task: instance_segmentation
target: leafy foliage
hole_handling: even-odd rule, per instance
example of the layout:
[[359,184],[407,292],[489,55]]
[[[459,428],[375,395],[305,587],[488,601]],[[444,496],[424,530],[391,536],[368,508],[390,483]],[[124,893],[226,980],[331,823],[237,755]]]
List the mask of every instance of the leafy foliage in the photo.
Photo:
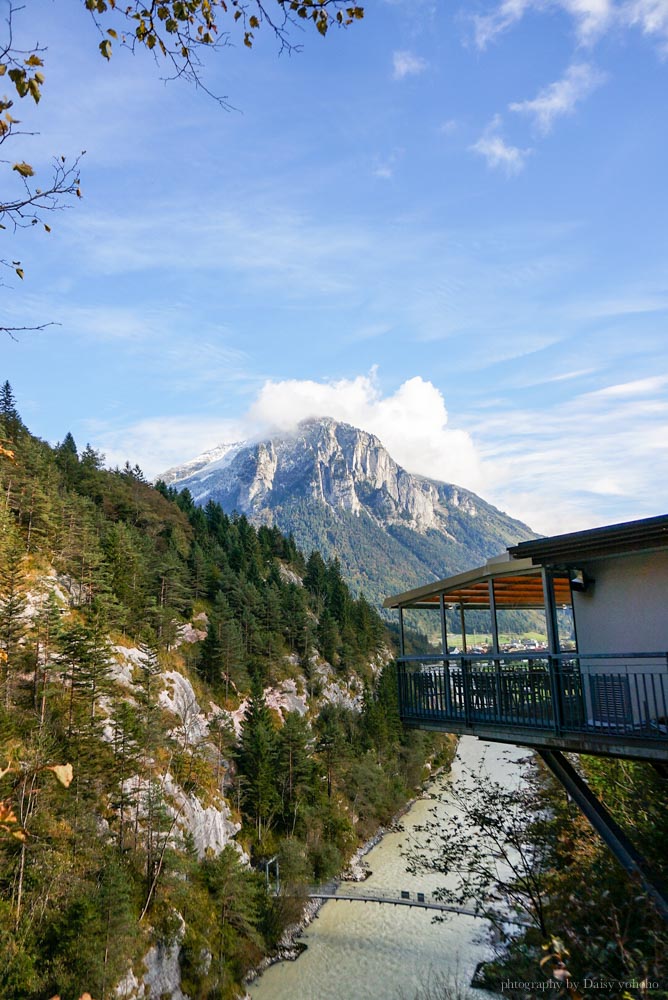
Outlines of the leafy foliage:
[[[564,987],[558,995],[580,997],[579,988],[566,986],[568,978],[579,985],[588,981],[594,994],[585,989],[584,995],[627,1000],[648,995],[641,983],[666,981],[667,927],[639,886],[627,876],[575,805],[571,803],[551,775],[533,767],[521,789],[509,790],[484,778],[457,788],[455,813],[447,820],[429,822],[422,831],[422,843],[409,854],[410,869],[437,872],[445,877],[440,894],[445,901],[468,905],[491,916],[499,926],[503,941],[496,959],[484,965],[474,984],[496,991],[506,982],[534,981]],[[665,879],[666,786],[649,765],[583,757],[581,761],[587,781]],[[532,925],[508,938],[504,933],[503,914],[509,910]],[[506,985],[502,992],[519,1000],[527,992]],[[665,989],[652,989],[651,996],[667,997]],[[625,988],[620,984],[635,982],[638,986]]]
[[[277,528],[254,528],[244,517],[229,517],[214,502],[199,510],[188,494],[149,485],[138,468],[104,470],[103,457],[88,446],[81,451],[69,433],[54,449],[31,435],[23,425],[7,382],[0,396],[0,438],[9,445],[0,456],[0,735],[6,758],[0,771],[0,995],[10,1000],[78,997],[83,984],[97,1000],[111,1000],[118,980],[151,944],[180,942],[184,981],[191,996],[232,998],[246,969],[276,944],[286,922],[298,916],[300,883],[333,875],[360,839],[393,814],[423,777],[424,762],[438,741],[421,735],[410,740],[399,723],[393,670],[379,668],[388,658],[384,626],[365,598],[351,595],[336,561],[303,555]],[[290,895],[267,896],[262,878],[241,864],[236,849],[199,856],[182,821],[188,796],[221,807],[224,794],[236,807],[241,841],[258,864],[276,853],[284,860]],[[165,708],[166,669],[188,676],[202,706],[209,706],[208,725]],[[264,690],[289,676],[312,694],[309,717],[269,709]],[[362,711],[318,701],[324,679],[365,695]],[[235,734],[229,713],[245,706],[241,737]],[[118,649],[131,653],[129,675],[119,676]],[[200,628],[199,641],[183,642],[187,621]]]

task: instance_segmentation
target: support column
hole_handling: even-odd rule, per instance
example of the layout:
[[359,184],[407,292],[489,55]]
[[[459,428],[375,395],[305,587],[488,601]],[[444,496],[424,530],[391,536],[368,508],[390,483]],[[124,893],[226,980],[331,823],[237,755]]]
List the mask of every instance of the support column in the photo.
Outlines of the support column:
[[495,595],[494,582],[493,578],[489,578],[488,585],[490,612],[492,635],[492,651],[494,655],[495,675],[495,684],[494,688],[495,694],[495,713],[497,719],[503,720],[503,695],[501,671],[501,665],[499,655],[499,646],[497,613]]
[[552,575],[551,571],[543,567],[541,571],[544,601],[549,652],[555,655],[560,653],[557,613]]
[[400,657],[404,657],[405,653],[404,630],[404,620],[403,607],[399,606],[399,622],[400,626],[399,643],[399,647]]
[[564,721],[563,687],[561,671],[561,662],[558,656],[560,650],[558,634],[558,626],[552,574],[551,570],[543,567],[541,571],[547,632],[550,690],[553,712],[553,723],[555,733],[559,734],[563,731]]
[[443,661],[443,667],[442,680],[444,697],[444,701],[441,706],[446,712],[451,713],[452,709],[452,697],[450,685],[450,673],[448,655],[448,642],[445,603],[444,594],[439,594],[439,603],[441,630],[441,638]]
[[442,652],[444,659],[448,657],[448,646],[447,631],[444,594],[439,595],[440,622],[441,624],[441,634]]
[[462,652],[465,653],[467,652],[467,647],[465,625],[465,620],[463,603],[460,602],[459,606],[462,637]]
[[494,582],[491,578],[488,583],[490,611],[492,634],[492,650],[495,655],[499,655],[498,625],[494,586]]
[[652,899],[659,914],[668,922],[668,890],[651,871],[646,860],[636,849],[601,802],[560,751],[550,750],[537,750],[542,758],[627,872],[638,877],[647,893]]

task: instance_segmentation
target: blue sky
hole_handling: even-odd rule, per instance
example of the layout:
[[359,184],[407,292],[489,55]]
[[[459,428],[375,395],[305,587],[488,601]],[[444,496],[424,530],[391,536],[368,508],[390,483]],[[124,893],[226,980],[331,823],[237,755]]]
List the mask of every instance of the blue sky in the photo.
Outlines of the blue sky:
[[16,140],[9,155],[41,166],[54,153],[72,156],[84,148],[81,202],[49,219],[53,232],[2,233],[7,255],[24,261],[25,278],[1,289],[5,326],[55,321],[61,325],[0,342],[0,376],[11,381],[24,419],[33,432],[55,443],[69,431],[104,451],[109,462],[137,461],[151,476],[218,443],[289,427],[304,416],[328,414],[377,432],[395,458],[412,471],[464,485],[546,533],[665,513],[668,470],[668,218],[665,187],[668,173],[668,0],[482,0],[475,4],[413,0],[370,0],[364,21],[322,39],[312,32],[294,36],[304,51],[280,58],[271,35],[261,32],[252,52],[239,45],[209,56],[205,82],[238,110],[223,112],[202,93],[175,82],[165,85],[149,56],[116,51],[108,65],[97,52],[99,38],[80,5],[30,0],[16,27],[24,40],[48,44],[43,99],[37,108],[20,108],[25,125],[41,135]]

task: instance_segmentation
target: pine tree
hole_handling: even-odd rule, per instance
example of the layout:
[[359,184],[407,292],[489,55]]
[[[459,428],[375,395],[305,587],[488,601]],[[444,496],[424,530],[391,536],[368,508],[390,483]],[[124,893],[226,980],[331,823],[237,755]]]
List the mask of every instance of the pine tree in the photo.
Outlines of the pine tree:
[[23,616],[26,606],[26,586],[24,545],[9,513],[0,509],[0,663],[3,673],[4,705],[9,709],[13,693],[13,673],[18,671],[21,648],[21,641],[26,629],[26,625]]
[[248,679],[244,667],[243,638],[226,597],[222,592],[218,592],[210,615],[206,638],[201,647],[199,670],[208,682],[215,688],[224,687],[226,700],[228,698],[231,678],[237,686],[244,687]]
[[65,481],[68,487],[76,486],[81,477],[77,447],[72,435],[69,431],[62,442],[56,446],[56,462],[61,471]]
[[245,712],[238,756],[239,771],[244,780],[243,804],[246,812],[253,820],[256,828],[257,838],[260,843],[271,824],[280,804],[277,788],[277,757],[278,745],[277,734],[260,685],[256,683]]
[[309,749],[312,737],[311,731],[305,719],[297,712],[289,712],[286,716],[278,737],[278,771],[281,782],[281,792],[284,818],[288,827],[290,834],[294,836],[300,804],[308,791],[313,772],[313,760]]
[[0,440],[5,436],[9,442],[16,443],[21,433],[25,428],[17,410],[12,389],[9,381],[5,381],[0,391]]
[[32,636],[34,643],[34,654],[33,704],[40,720],[40,728],[44,725],[46,704],[47,678],[47,672],[53,656],[58,649],[62,628],[61,611],[52,589],[48,589],[41,593],[39,608],[32,622]]

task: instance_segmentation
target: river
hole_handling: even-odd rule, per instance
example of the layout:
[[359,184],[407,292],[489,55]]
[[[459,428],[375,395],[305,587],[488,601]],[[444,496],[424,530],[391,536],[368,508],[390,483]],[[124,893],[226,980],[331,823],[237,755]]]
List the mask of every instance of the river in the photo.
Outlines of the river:
[[[432,923],[433,911],[375,903],[331,901],[324,904],[302,938],[308,949],[295,961],[276,963],[248,988],[254,1000],[414,1000],[415,990],[431,972],[445,975],[453,983],[467,986],[478,963],[490,955],[489,926],[486,921],[458,914],[448,915],[444,923]],[[364,886],[430,892],[442,884],[442,875],[408,876],[401,850],[416,826],[424,823],[435,803],[433,799],[418,799],[402,819],[403,832],[388,833],[365,857],[372,873]],[[526,750],[499,744],[487,744],[470,737],[462,737],[450,774],[434,782],[428,791],[436,795],[461,778],[463,773],[481,774],[512,788],[520,783],[519,761],[526,756]],[[437,808],[447,814],[449,807],[446,801]]]

